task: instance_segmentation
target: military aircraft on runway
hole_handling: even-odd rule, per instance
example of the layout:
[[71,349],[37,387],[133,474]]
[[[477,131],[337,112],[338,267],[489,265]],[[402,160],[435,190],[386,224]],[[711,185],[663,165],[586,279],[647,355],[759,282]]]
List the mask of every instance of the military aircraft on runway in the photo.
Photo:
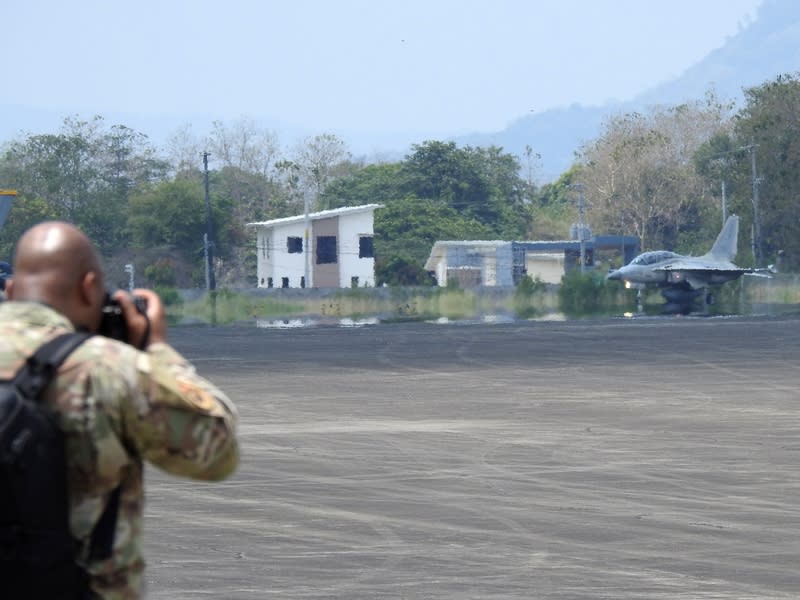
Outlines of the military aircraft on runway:
[[737,250],[739,217],[732,215],[726,221],[709,253],[698,257],[683,255],[668,251],[650,251],[639,255],[628,264],[607,274],[607,279],[625,281],[626,287],[639,289],[641,299],[641,290],[648,286],[663,288],[661,292],[667,302],[665,306],[665,312],[689,314],[696,300],[701,299],[706,310],[713,301],[713,288],[734,280],[745,274],[769,277],[765,272],[775,272],[772,266],[765,269],[740,268],[732,262]]

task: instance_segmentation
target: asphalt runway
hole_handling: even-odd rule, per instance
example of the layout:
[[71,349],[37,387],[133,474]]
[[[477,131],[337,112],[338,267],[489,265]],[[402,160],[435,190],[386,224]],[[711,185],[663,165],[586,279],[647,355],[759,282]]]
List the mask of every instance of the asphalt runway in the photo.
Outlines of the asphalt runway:
[[359,328],[260,329],[246,326],[172,329],[170,341],[234,399],[241,414],[242,465],[234,477],[223,483],[186,482],[149,469],[145,544],[149,598],[286,599],[797,599],[800,593],[800,320],[791,318],[646,318],[577,322],[480,325],[390,324]]

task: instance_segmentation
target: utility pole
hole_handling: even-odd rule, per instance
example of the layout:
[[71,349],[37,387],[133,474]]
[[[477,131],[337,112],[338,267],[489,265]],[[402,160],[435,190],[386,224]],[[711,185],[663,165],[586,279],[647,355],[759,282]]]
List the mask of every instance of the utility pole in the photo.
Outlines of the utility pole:
[[759,186],[760,180],[757,175],[756,162],[756,152],[757,144],[752,144],[746,148],[750,151],[751,159],[752,183],[753,224],[753,233],[752,235],[753,253],[756,268],[762,264],[761,238],[760,229],[759,204]]
[[727,218],[727,209],[726,188],[726,184],[724,178],[721,183],[721,195],[722,223],[723,228]]
[[309,215],[310,193],[307,187],[304,191],[304,238],[303,242],[304,258],[304,286],[308,288],[312,287],[310,280],[310,262],[311,258],[310,231],[310,217]]
[[574,186],[579,192],[577,203],[579,218],[579,230],[578,232],[580,248],[580,269],[583,274],[586,270],[585,268],[586,258],[585,237],[584,233],[585,229],[585,202],[583,192],[583,184],[574,184]]
[[204,239],[204,251],[206,262],[206,278],[207,288],[209,292],[214,292],[216,285],[213,264],[213,243],[209,183],[208,158],[211,153],[204,151],[202,155],[204,167],[204,180],[205,196],[206,218],[206,233]]
[[[752,196],[753,216],[753,220],[751,238],[751,248],[756,266],[763,264],[762,263],[761,234],[759,208],[759,186],[762,179],[757,176],[756,157],[756,150],[759,144],[750,144],[735,149],[717,154],[710,158],[714,158],[744,152],[749,152],[751,161]],[[725,184],[723,179],[722,186],[722,193],[723,225],[724,225],[726,209]]]
[[210,318],[212,326],[215,326],[217,321],[216,300],[216,284],[213,266],[213,245],[211,213],[209,186],[208,158],[211,154],[205,151],[202,154],[204,166],[204,181],[206,213],[206,232],[204,236],[204,251],[206,267],[206,281],[210,306],[211,314]]

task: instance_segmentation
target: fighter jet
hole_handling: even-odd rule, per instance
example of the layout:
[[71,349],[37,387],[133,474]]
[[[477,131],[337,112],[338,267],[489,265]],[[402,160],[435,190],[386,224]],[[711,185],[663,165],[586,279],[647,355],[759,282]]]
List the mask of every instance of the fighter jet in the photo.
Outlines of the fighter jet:
[[726,221],[709,253],[698,257],[683,255],[668,251],[650,251],[639,255],[628,264],[608,274],[606,279],[624,281],[627,287],[641,290],[648,286],[662,287],[662,296],[666,299],[665,311],[687,314],[692,310],[695,300],[702,298],[705,309],[714,301],[712,289],[746,274],[766,276],[765,271],[775,272],[771,266],[766,269],[753,269],[739,267],[732,262],[735,257],[737,249],[739,218],[731,215]]

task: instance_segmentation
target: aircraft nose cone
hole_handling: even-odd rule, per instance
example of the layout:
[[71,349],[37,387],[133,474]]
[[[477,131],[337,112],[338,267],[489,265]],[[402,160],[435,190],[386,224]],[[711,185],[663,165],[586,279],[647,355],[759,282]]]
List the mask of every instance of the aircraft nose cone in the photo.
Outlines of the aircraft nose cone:
[[621,280],[621,273],[617,270],[613,270],[608,273],[606,279],[609,280]]

